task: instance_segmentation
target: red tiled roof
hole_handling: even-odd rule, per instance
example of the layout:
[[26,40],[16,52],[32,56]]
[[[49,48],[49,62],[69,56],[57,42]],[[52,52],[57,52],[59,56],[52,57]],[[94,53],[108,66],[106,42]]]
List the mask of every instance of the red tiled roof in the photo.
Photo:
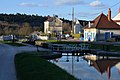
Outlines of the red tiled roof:
[[[99,29],[97,28],[104,29],[120,29],[120,26],[111,19],[110,21],[109,21],[107,16],[102,13],[99,15],[99,16],[92,21],[90,29],[91,28],[95,28]],[[85,28],[89,28],[88,24],[87,26],[83,27]]]

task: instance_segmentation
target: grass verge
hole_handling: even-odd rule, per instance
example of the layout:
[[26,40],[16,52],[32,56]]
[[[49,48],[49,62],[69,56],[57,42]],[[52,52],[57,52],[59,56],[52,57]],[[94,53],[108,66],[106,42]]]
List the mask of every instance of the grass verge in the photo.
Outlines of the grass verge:
[[17,80],[76,80],[76,78],[75,78],[69,74],[68,73],[57,66],[51,63],[46,60],[40,58],[36,56],[30,55],[32,54],[17,54],[15,57],[15,62],[17,74]]

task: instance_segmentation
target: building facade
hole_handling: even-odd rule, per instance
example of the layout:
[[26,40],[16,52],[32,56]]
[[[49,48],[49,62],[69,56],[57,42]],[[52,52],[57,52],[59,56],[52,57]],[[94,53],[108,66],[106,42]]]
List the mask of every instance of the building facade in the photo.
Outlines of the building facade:
[[52,16],[54,17],[49,17],[48,20],[44,22],[44,33],[46,34],[50,33],[51,34],[55,32],[63,34],[62,33],[62,25],[63,21],[58,18],[58,16]]
[[83,28],[82,30],[83,27],[78,20],[77,20],[74,26],[74,34],[78,34],[83,32]]

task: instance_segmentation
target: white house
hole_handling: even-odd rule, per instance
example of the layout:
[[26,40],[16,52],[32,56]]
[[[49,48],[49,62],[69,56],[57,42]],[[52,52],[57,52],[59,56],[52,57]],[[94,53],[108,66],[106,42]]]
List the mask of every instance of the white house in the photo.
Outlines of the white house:
[[107,16],[102,13],[96,18],[92,21],[88,24],[90,25],[85,26],[84,29],[84,41],[96,41],[107,40],[111,38],[113,36],[120,35],[120,25],[119,25],[111,19],[111,11],[109,8],[108,12],[108,16]]
[[62,28],[63,30],[62,25],[63,21],[58,18],[58,16],[54,16],[52,17],[48,17],[48,20],[44,22],[44,33],[46,34],[50,33],[51,34],[54,32],[58,32],[62,34]]

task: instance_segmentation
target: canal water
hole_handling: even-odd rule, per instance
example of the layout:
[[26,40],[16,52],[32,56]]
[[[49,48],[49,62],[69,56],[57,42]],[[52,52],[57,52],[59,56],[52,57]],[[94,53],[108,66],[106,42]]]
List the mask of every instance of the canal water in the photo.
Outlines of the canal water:
[[86,59],[86,56],[72,56],[70,53],[68,57],[65,53],[64,56],[61,57],[61,58],[53,60],[50,61],[55,64],[61,68],[65,70],[69,73],[77,78],[77,79],[82,80],[120,80],[120,57],[110,58],[96,58],[96,56],[92,56],[93,57],[91,58],[90,58],[91,56],[87,57]]

